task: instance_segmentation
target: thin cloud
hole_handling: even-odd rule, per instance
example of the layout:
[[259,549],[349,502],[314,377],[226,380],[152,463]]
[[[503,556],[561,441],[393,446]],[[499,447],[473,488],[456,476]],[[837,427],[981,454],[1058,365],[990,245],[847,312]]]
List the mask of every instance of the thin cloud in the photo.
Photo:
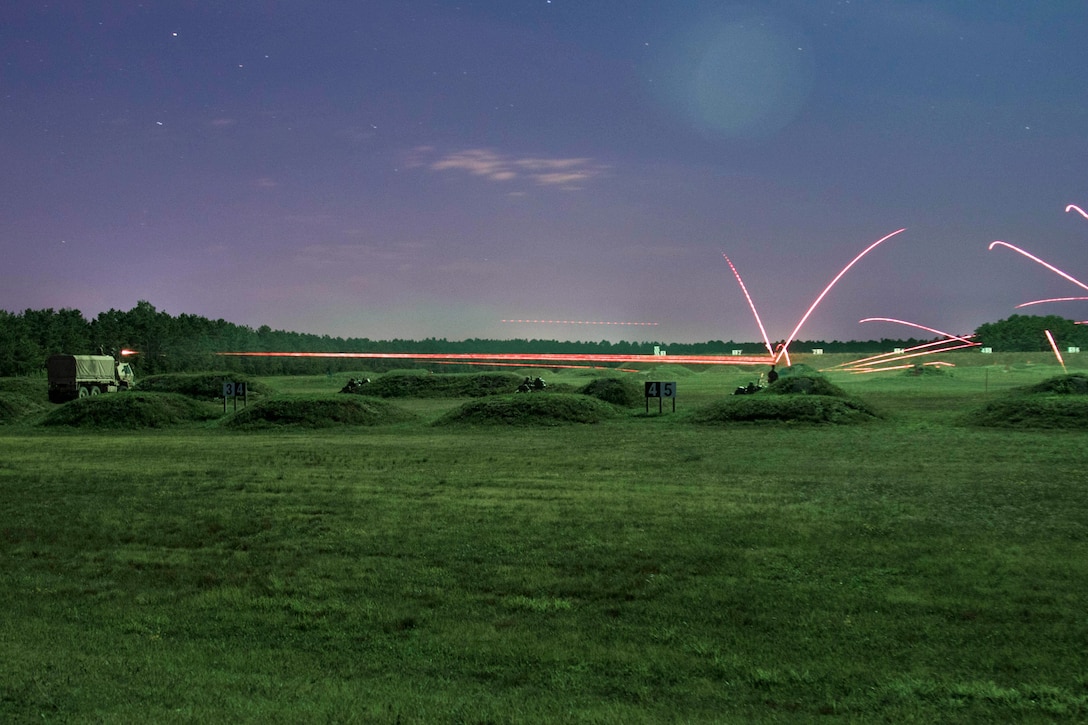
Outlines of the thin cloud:
[[430,147],[420,147],[415,150],[411,165],[424,167],[435,172],[464,172],[497,183],[527,181],[539,186],[554,187],[566,190],[578,190],[583,184],[604,175],[605,167],[594,163],[592,159],[581,157],[568,158],[522,157],[502,154],[490,149],[468,149],[443,155],[436,159],[427,159],[435,150]]
[[425,258],[428,248],[426,244],[418,242],[401,242],[388,245],[320,243],[309,244],[300,248],[294,256],[297,263],[314,268],[349,270],[358,267],[369,267],[375,263],[392,264],[401,269],[410,266]]

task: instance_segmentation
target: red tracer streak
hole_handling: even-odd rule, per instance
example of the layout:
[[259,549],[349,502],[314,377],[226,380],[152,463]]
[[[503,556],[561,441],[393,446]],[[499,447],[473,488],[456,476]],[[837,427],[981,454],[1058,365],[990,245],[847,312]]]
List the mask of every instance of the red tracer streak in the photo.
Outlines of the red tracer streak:
[[831,289],[851,267],[872,250],[887,240],[903,232],[905,228],[891,233],[879,239],[867,247],[845,266],[830,282],[812,304],[787,338],[775,358],[776,364],[781,357],[787,353],[788,348],[805,322],[817,306]]
[[1013,250],[1032,260],[1072,282],[1083,289],[1088,290],[1088,286],[1061,270],[1035,256],[1016,246],[1002,241],[994,241],[989,245],[988,249],[993,250],[995,246],[1000,245]]

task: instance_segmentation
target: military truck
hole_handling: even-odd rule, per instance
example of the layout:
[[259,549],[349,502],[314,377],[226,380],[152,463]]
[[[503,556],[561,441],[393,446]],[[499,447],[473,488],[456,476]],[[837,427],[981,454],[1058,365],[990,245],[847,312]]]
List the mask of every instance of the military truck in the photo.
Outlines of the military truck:
[[108,355],[52,355],[47,362],[49,397],[51,402],[60,403],[79,398],[127,389],[133,385],[134,377],[131,367],[127,362],[119,361]]

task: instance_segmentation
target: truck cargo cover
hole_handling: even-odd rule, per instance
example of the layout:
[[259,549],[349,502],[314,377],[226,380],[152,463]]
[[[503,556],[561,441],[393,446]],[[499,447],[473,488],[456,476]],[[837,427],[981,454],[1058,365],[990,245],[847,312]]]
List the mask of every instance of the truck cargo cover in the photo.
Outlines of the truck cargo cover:
[[109,380],[114,378],[114,360],[111,356],[83,355],[76,356],[66,355],[51,356],[48,361],[48,373],[50,379],[67,378],[98,380]]

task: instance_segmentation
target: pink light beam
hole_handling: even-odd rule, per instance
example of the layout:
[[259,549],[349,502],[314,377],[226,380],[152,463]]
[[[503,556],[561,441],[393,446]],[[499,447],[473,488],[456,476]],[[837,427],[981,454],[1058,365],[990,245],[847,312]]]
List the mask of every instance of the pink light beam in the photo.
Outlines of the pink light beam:
[[501,323],[519,323],[542,324],[590,325],[632,326],[656,326],[660,323],[654,322],[609,321],[566,320],[542,319],[502,319]]
[[1069,204],[1065,209],[1066,212],[1075,211],[1087,219],[1088,219],[1088,214],[1083,209],[1078,206],[1073,204]]
[[978,342],[968,341],[961,344],[952,344],[958,341],[946,339],[925,343],[905,349],[901,352],[888,352],[837,365],[829,369],[836,369],[840,368],[849,371],[866,364],[886,364],[900,360],[946,352],[959,349],[979,346]]
[[[853,374],[865,374],[890,371],[910,369],[914,368],[916,364],[907,364],[881,368],[860,368],[849,370]],[[953,363],[941,361],[922,362],[922,366],[941,367],[956,367]]]
[[761,333],[767,349],[770,354],[774,356],[774,351],[770,342],[766,331],[757,311],[753,301],[738,271],[728,257],[723,253],[723,257],[732,271],[751,309],[758,327]]
[[[848,368],[878,361],[881,363],[888,362],[887,358],[893,358],[898,359],[898,357],[916,350],[931,348],[935,346],[947,344],[950,341],[944,340],[940,340],[921,344],[917,346],[904,349],[902,352],[886,352],[852,361],[837,364],[827,369],[832,370],[843,368]],[[937,353],[943,350],[932,351]]]
[[1016,309],[1039,304],[1056,302],[1077,301],[1083,301],[1088,300],[1088,297],[1080,296],[1082,297],[1067,297],[1043,299],[1026,302],[1016,305]]
[[1050,331],[1045,329],[1044,331],[1051,347],[1056,357],[1063,368],[1063,372],[1068,373],[1063,359],[1059,351],[1055,341]]
[[1060,276],[1072,282],[1083,289],[1088,290],[1088,286],[1061,270],[1035,256],[1016,246],[1002,241],[994,241],[989,245],[988,250],[993,250],[995,246],[1000,245],[1013,250],[1032,260],[1056,273]]
[[913,327],[946,337],[964,342],[970,342],[967,338],[955,335],[919,324],[893,318],[879,317],[872,317],[859,320],[859,323],[878,321],[891,322]]
[[811,305],[783,344],[780,350],[774,359],[776,364],[781,357],[788,354],[788,348],[808,318],[826,295],[845,273],[850,269],[861,259],[872,250],[889,239],[903,232],[906,228],[902,228],[879,239],[867,247],[845,266],[830,282]]
[[508,362],[531,362],[542,363],[546,367],[553,363],[639,363],[660,364],[664,361],[672,364],[713,365],[747,365],[768,363],[770,358],[765,356],[699,355],[670,355],[666,358],[651,354],[603,354],[581,353],[562,354],[548,353],[432,353],[338,352],[237,352],[215,352],[216,356],[245,357],[262,357],[356,359],[407,360],[436,362],[455,362],[468,364],[469,360],[485,366],[489,361]]

